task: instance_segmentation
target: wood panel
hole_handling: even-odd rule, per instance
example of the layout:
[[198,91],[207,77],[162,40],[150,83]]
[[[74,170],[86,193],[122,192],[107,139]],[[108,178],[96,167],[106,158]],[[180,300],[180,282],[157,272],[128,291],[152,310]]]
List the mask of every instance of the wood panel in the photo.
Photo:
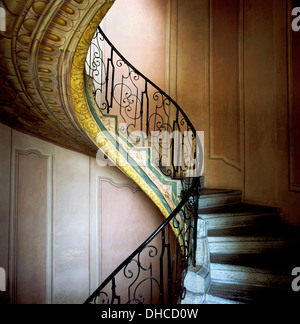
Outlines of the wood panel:
[[[290,23],[288,27],[289,41],[289,89],[290,105],[289,110],[290,114],[289,121],[290,147],[290,189],[294,191],[300,191],[300,90],[300,66],[299,62],[300,52],[300,31],[298,32],[293,31]],[[297,18],[291,16],[292,9],[296,7],[300,7],[300,0],[293,0],[289,2],[289,6],[288,13],[289,17],[288,21],[291,23],[293,18]]]
[[13,303],[22,304],[42,304],[47,303],[49,294],[48,279],[48,258],[51,253],[48,248],[48,240],[49,234],[47,214],[48,204],[48,181],[47,177],[48,171],[48,158],[42,156],[38,151],[24,151],[16,150],[15,156],[14,193],[13,205],[14,209],[12,223],[13,225],[11,234],[13,239],[12,243],[13,269],[13,292],[12,298]]
[[[9,214],[10,206],[9,202],[10,192],[10,170],[11,148],[11,129],[1,124],[0,125],[0,267],[6,271],[6,274],[8,274],[8,253],[9,231]],[[8,301],[8,289],[6,289],[6,292],[0,292],[0,304],[6,304]],[[8,285],[8,280],[6,280],[6,288]]]
[[89,294],[89,282],[90,276],[89,271],[89,224],[90,218],[89,213],[90,209],[89,202],[89,157],[62,148],[56,147],[55,152],[54,175],[54,215],[55,229],[54,238],[55,242],[54,251],[54,304],[82,304]]
[[[163,222],[163,216],[159,210],[155,207],[150,199],[138,188],[130,184],[117,184],[112,180],[104,179],[100,179],[100,185],[99,199],[101,216],[100,214],[101,249],[100,274],[102,283],[111,273],[118,266],[150,236]],[[133,277],[125,277],[122,270],[117,277],[117,282],[118,292],[123,301],[128,299],[128,288],[132,283],[131,293],[133,298],[134,289],[137,283],[141,283],[145,279],[139,292],[142,292],[145,297],[149,294],[145,293],[151,287],[147,279],[151,273],[142,271],[139,276],[136,264],[133,262],[126,270],[128,275],[129,268],[133,273]],[[153,252],[152,266],[154,278],[159,278],[159,257],[155,257]],[[146,269],[149,265],[149,251],[146,249],[140,256],[141,265]],[[157,256],[161,255],[161,237],[159,236],[150,243],[159,250]],[[153,295],[158,294],[158,287],[153,283]],[[146,297],[145,304],[150,302]],[[135,279],[138,276],[138,280],[135,284]]]
[[233,166],[239,168],[241,167],[241,143],[240,128],[242,103],[240,91],[241,73],[240,69],[242,40],[240,30],[240,0],[227,0],[223,1],[213,0],[211,3],[210,13],[211,24],[210,28],[211,32],[210,40],[211,50],[211,57],[210,116],[210,144],[210,158],[222,159]]
[[277,77],[275,63],[276,52],[275,47],[276,35],[275,22],[275,0],[269,0],[261,1],[259,0],[246,0],[244,10],[244,44],[245,48],[244,52],[245,80],[244,78],[245,104],[245,196],[248,201],[264,204],[275,205],[277,197],[277,180],[276,176],[277,172],[277,129],[276,118],[277,114],[276,107],[276,87]]

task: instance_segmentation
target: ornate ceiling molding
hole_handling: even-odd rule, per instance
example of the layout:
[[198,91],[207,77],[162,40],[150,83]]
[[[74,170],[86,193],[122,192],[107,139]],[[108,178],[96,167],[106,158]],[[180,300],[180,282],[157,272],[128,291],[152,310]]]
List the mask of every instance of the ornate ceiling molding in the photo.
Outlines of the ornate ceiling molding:
[[122,171],[136,183],[153,201],[166,218],[170,213],[152,188],[120,154],[101,132],[88,107],[85,92],[84,70],[86,57],[93,36],[102,19],[113,4],[115,0],[43,0],[39,1],[27,0],[4,0],[2,5],[7,13],[7,30],[0,35],[1,46],[0,51],[1,58],[0,65],[0,121],[16,129],[73,150],[95,157],[98,147],[107,152]]
[[[150,184],[154,180],[149,178],[148,181],[140,175],[136,169],[128,163],[128,162],[116,148],[108,139],[102,131],[94,119],[90,110],[86,95],[84,73],[86,58],[92,39],[99,24],[105,15],[110,6],[110,1],[107,1],[99,10],[82,35],[77,45],[71,70],[71,96],[76,115],[78,120],[88,135],[99,148],[108,155],[111,160],[115,162],[119,169],[130,178],[143,190],[159,209],[166,218],[170,215],[170,211],[166,207],[162,201],[165,198],[161,195],[158,195],[153,189]],[[176,234],[176,230],[174,227],[173,229]],[[176,207],[172,205],[171,209]]]
[[104,16],[115,0],[44,0],[40,1],[24,0],[13,1],[9,0],[3,0],[2,5],[6,13],[6,31],[1,33],[0,39],[1,43],[0,50],[1,59],[0,64],[0,121],[18,130],[88,155],[95,156],[97,150],[96,146],[83,129],[76,117],[70,96],[70,73],[73,59],[79,40],[101,7]]

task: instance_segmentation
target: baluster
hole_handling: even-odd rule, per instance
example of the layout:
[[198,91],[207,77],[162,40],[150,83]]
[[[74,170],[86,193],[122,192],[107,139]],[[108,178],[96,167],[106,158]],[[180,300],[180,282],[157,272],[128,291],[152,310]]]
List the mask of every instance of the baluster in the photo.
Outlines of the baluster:
[[116,284],[115,277],[113,277],[112,280],[112,297],[111,304],[114,304],[115,300],[117,300],[117,304],[120,304],[121,300],[120,301],[120,296],[117,296],[116,293]]
[[165,228],[163,228],[162,233],[162,250],[160,258],[160,296],[161,304],[164,304],[165,293],[164,290],[164,263],[165,245]]
[[[174,179],[180,178],[182,183],[182,199],[173,212],[157,230],[110,275],[87,301],[87,303],[99,300],[121,304],[121,297],[117,295],[117,287],[116,276],[123,276],[123,280],[128,282],[128,300],[122,300],[123,303],[143,303],[147,301],[154,302],[155,284],[159,289],[159,302],[163,304],[167,302],[176,303],[185,296],[184,281],[188,268],[191,264],[195,265],[196,253],[199,186],[199,179],[192,179],[193,170],[197,171],[198,165],[188,166],[188,162],[194,157],[196,161],[199,154],[197,134],[194,128],[180,107],[166,94],[129,63],[113,46],[99,27],[95,37],[97,41],[101,66],[99,74],[92,69],[98,65],[94,62],[86,62],[89,68],[88,73],[94,72],[94,78],[100,75],[100,84],[94,79],[94,97],[98,106],[100,117],[112,118],[117,124],[121,121],[125,123],[129,122],[127,131],[145,131],[148,136],[155,130],[162,136],[167,136],[163,132],[169,133],[170,142],[165,145],[171,152],[170,164],[167,168],[162,164],[164,151],[161,146],[158,147],[159,169],[165,176]],[[172,224],[176,237],[176,247],[171,246],[166,237],[166,227]],[[160,256],[157,247],[150,245],[157,236],[161,234],[161,251]],[[147,256],[150,261],[150,266],[144,264],[140,254],[150,248],[151,249]],[[156,272],[151,261],[157,257],[158,278],[152,277]],[[150,295],[144,297],[140,290],[145,284],[148,292],[150,283]],[[104,291],[111,282],[111,301]],[[187,136],[182,141],[182,136],[191,130],[193,137]],[[87,60],[96,60],[91,51]],[[184,156],[185,150],[191,152],[189,157]],[[115,148],[119,151],[119,141],[116,141]],[[109,49],[107,53],[102,51],[102,46]],[[137,267],[135,273],[130,266]],[[104,63],[108,54],[106,68]],[[143,137],[143,146],[147,143]],[[182,151],[175,156],[177,150]],[[123,68],[128,72],[123,72]]]

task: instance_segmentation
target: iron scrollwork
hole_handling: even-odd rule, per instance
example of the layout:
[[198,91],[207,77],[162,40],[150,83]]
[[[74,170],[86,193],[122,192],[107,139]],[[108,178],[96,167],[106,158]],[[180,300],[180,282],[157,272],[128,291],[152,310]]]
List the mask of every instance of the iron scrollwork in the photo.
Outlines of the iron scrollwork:
[[[191,264],[195,265],[195,258],[200,181],[197,173],[202,162],[200,155],[198,138],[195,129],[181,108],[165,93],[129,63],[114,47],[99,27],[93,39],[86,62],[86,73],[93,81],[93,95],[98,108],[98,114],[104,117],[113,117],[120,124],[119,131],[127,136],[128,144],[145,146],[146,139],[159,144],[151,146],[154,151],[154,163],[164,175],[173,179],[181,180],[182,186],[182,200],[166,221],[102,283],[100,287],[87,299],[86,303],[101,304],[172,304],[180,302],[185,296],[184,279]],[[135,132],[144,133],[145,137],[138,137]]]
[[[194,179],[194,182],[184,198],[175,210],[156,232],[151,235],[147,240],[112,273],[85,303],[90,304],[178,304],[185,296],[184,279],[190,266],[194,259],[193,250],[194,239],[197,232],[197,216],[195,213],[195,207],[198,202],[198,196],[199,184],[198,179]],[[174,231],[167,231],[171,228],[167,225],[171,225]],[[177,233],[175,238],[172,239],[173,233]]]
[[[154,162],[165,176],[175,179],[181,179],[198,173],[202,161],[199,141],[197,134],[192,124],[178,104],[163,91],[128,62],[111,43],[99,26],[94,36],[88,55],[86,63],[86,74],[93,79],[93,95],[98,108],[98,113],[102,116],[108,116],[115,117],[120,127],[126,126],[126,130],[122,129],[122,134],[126,134],[129,142],[134,145],[144,146],[147,137],[147,146],[156,141],[157,145],[151,145],[152,149],[156,158]],[[144,134],[143,138],[136,138],[137,133]]]

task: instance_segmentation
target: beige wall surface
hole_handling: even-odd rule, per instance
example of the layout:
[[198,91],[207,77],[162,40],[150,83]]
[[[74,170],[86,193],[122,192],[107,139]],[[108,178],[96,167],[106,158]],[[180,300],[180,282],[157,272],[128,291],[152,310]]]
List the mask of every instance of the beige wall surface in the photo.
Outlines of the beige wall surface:
[[297,54],[299,50],[299,35],[291,30],[291,10],[297,1],[267,0],[169,0],[170,18],[168,29],[171,35],[170,58],[170,91],[190,117],[196,129],[205,131],[205,178],[207,187],[242,189],[245,202],[281,207],[284,221],[300,225],[299,188],[293,184],[299,172],[299,139],[299,105],[297,85],[298,80],[299,60]]
[[165,91],[166,49],[166,33],[168,1],[164,0],[117,0],[112,7],[102,22],[102,26],[105,33],[119,52],[142,73]]
[[298,183],[299,171],[299,112],[298,69],[299,35],[291,30],[291,9],[299,4],[299,0],[159,0],[133,0],[127,1],[117,0],[106,17],[104,27],[111,40],[122,53],[139,69],[171,95],[187,114],[198,131],[205,131],[205,178],[207,187],[229,188],[242,190],[245,202],[281,207],[283,219],[287,222],[300,225],[300,211],[297,202],[300,196]]
[[94,159],[59,147],[13,130],[0,123],[0,267],[5,269],[7,276],[7,293],[1,292],[1,300],[19,304],[53,303],[57,304],[72,303],[82,303],[121,262],[161,225],[163,217],[147,196],[129,179],[114,167],[99,167]]

